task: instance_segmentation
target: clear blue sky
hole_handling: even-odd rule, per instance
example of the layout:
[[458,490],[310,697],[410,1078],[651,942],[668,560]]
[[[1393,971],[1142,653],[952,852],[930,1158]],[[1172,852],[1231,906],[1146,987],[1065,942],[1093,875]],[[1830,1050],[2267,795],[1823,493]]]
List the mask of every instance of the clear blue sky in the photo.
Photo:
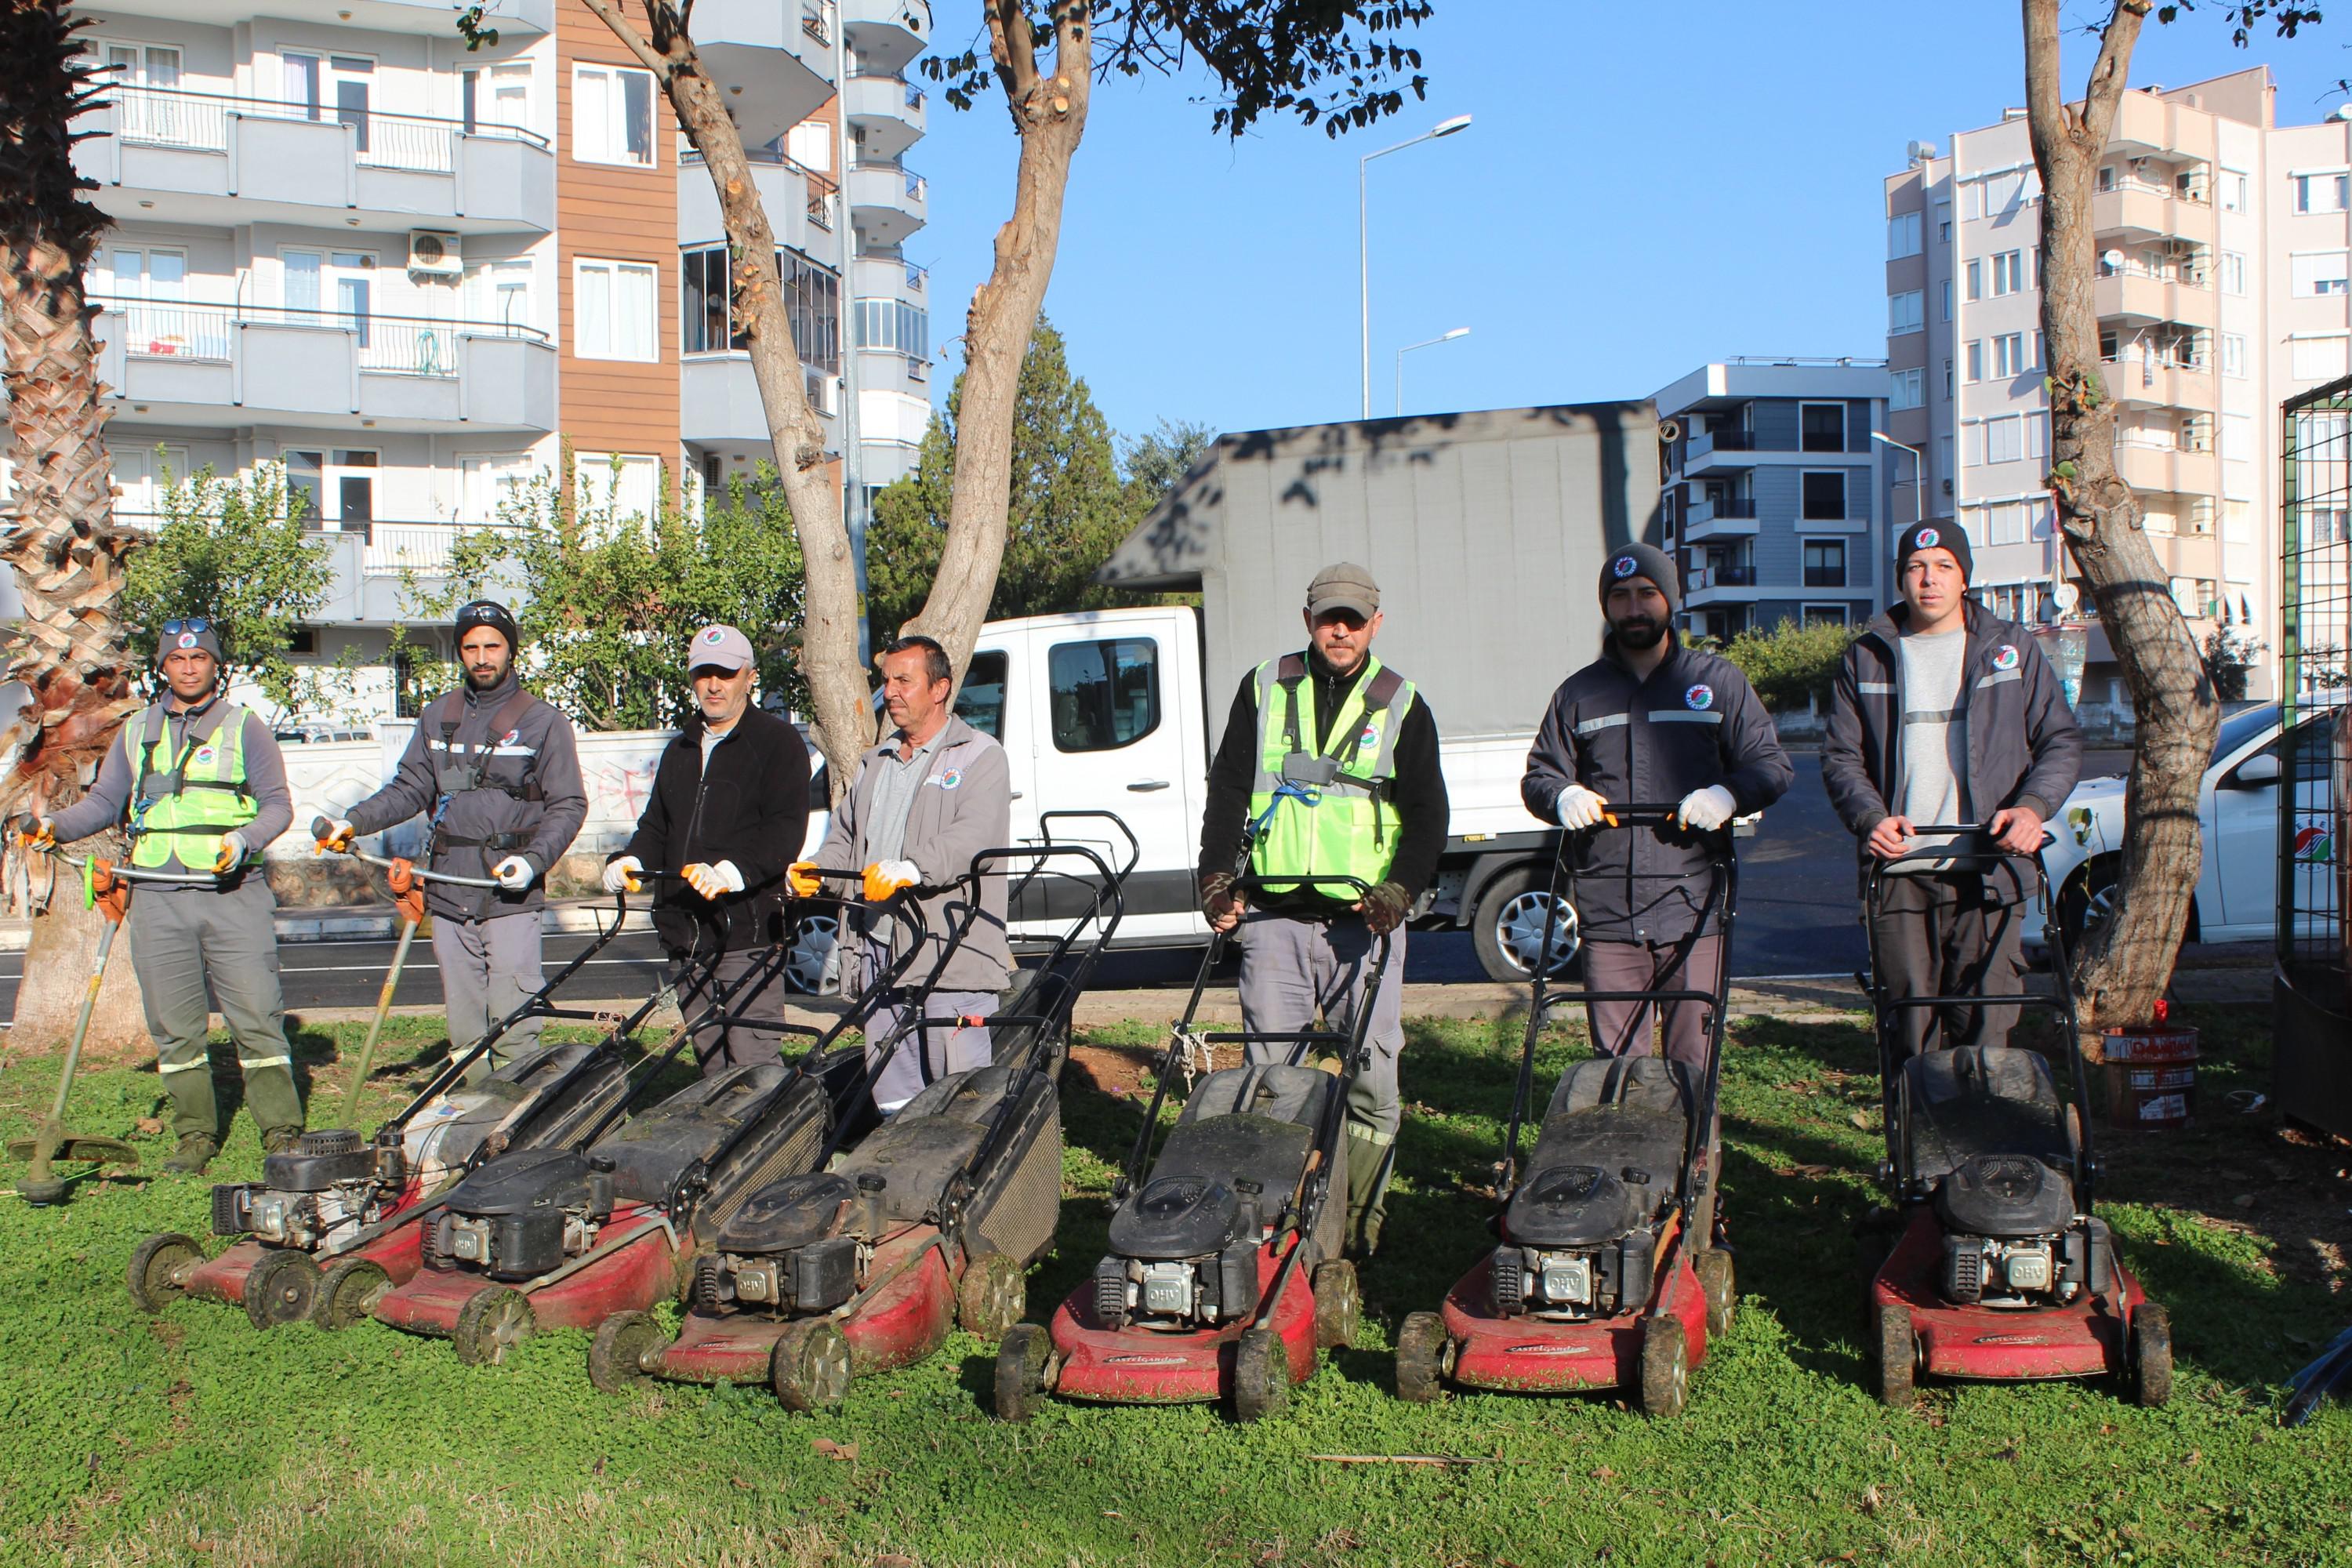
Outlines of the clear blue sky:
[[[1437,0],[1437,18],[1420,31],[1429,99],[1394,120],[1339,138],[1270,121],[1236,144],[1212,134],[1199,81],[1150,78],[1097,84],[1046,309],[1115,428],[1138,434],[1167,416],[1234,430],[1355,417],[1358,406],[1357,159],[1460,112],[1476,117],[1470,131],[1376,161],[1371,167],[1372,408],[1389,412],[1396,347],[1467,325],[1470,336],[1407,359],[1407,410],[1507,406],[1647,395],[1706,360],[1743,353],[1884,353],[1882,182],[1915,137],[1938,145],[2022,100],[2019,8],[2000,1],[1607,5],[1582,0]],[[1010,202],[1015,146],[997,100],[959,115],[935,95],[929,133],[908,160],[932,179],[929,222],[907,249],[933,270],[933,343],[955,337]],[[2273,68],[2282,123],[2317,121],[2339,100],[2332,83],[2352,74],[2352,28],[2327,26],[2237,50],[2216,5],[2143,36],[2133,83],[2173,86],[2257,63]],[[976,8],[966,0],[938,0],[938,48],[960,49]],[[2078,29],[2066,38],[2069,84],[2084,79],[2095,43]],[[2105,8],[2073,0],[2069,24],[2089,26]]]

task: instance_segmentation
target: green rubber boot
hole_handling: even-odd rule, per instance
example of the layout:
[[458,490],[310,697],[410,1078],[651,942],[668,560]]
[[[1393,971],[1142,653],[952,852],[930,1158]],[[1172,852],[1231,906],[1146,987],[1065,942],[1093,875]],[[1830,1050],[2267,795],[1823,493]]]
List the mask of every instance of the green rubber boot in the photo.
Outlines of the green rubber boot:
[[200,1133],[183,1133],[180,1139],[177,1151],[161,1163],[160,1170],[172,1174],[202,1175],[219,1150],[215,1138]]
[[1352,1122],[1348,1126],[1349,1194],[1345,1249],[1350,1256],[1367,1259],[1375,1253],[1385,1215],[1385,1198],[1393,1167],[1394,1142],[1375,1141]]

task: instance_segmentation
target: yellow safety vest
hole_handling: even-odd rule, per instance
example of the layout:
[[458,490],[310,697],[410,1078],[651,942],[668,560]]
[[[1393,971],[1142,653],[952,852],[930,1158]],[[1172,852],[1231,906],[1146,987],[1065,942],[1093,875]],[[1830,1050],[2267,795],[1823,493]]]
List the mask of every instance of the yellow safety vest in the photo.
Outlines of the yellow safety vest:
[[[1321,731],[1315,710],[1315,685],[1303,653],[1261,663],[1255,673],[1259,759],[1249,811],[1255,832],[1250,863],[1265,891],[1282,895],[1298,887],[1278,881],[1285,876],[1349,876],[1371,886],[1385,880],[1393,860],[1400,822],[1392,799],[1395,735],[1417,695],[1413,686],[1368,655],[1366,667],[1329,728],[1329,751],[1317,752],[1314,739]],[[1326,883],[1312,889],[1338,903],[1353,903],[1359,895],[1342,886]]]
[[257,801],[247,791],[242,742],[246,715],[243,708],[229,704],[221,710],[217,725],[208,735],[191,739],[176,757],[169,755],[169,727],[163,705],[152,704],[136,726],[125,725],[121,738],[133,774],[130,815],[133,867],[160,869],[174,860],[190,870],[210,871],[216,856],[218,837],[249,825],[258,815]]

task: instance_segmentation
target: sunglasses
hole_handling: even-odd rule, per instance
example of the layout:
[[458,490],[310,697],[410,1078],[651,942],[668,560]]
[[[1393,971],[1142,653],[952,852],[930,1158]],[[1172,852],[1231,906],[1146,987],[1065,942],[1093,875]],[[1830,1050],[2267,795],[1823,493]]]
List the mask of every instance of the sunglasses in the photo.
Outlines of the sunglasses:
[[199,617],[168,619],[162,624],[162,635],[168,637],[176,637],[184,633],[200,635],[211,630],[212,625],[208,618]]

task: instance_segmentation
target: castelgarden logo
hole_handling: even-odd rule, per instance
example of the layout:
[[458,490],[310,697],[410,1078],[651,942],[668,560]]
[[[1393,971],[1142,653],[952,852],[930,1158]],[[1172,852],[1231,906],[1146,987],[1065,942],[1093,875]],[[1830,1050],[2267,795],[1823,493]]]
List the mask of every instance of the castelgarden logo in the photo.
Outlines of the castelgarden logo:
[[2299,828],[2294,842],[2292,858],[2295,863],[2315,864],[2329,864],[2333,859],[2331,837],[2326,827],[2310,826]]
[[175,647],[182,650],[195,649],[200,644],[196,634],[190,632],[183,632],[176,637]]
[[1624,555],[1617,558],[1612,563],[1612,572],[1615,578],[1622,579],[1633,575],[1637,569],[1638,563],[1634,558],[1629,555]]
[[1994,669],[2004,671],[2015,668],[2019,665],[2020,655],[2015,646],[2003,644],[1996,651],[1991,661]]
[[702,640],[705,644],[715,646],[721,642],[724,637],[724,628],[713,627],[706,630],[702,635]]
[[1693,710],[1706,710],[1711,707],[1714,696],[1711,689],[1707,684],[1695,684],[1685,692],[1685,699],[1687,708]]
[[1919,529],[1914,536],[1914,550],[1935,547],[1939,542],[1939,533],[1934,527]]
[[960,787],[963,776],[960,769],[951,768],[931,777],[929,782],[937,784],[944,790],[952,791]]

